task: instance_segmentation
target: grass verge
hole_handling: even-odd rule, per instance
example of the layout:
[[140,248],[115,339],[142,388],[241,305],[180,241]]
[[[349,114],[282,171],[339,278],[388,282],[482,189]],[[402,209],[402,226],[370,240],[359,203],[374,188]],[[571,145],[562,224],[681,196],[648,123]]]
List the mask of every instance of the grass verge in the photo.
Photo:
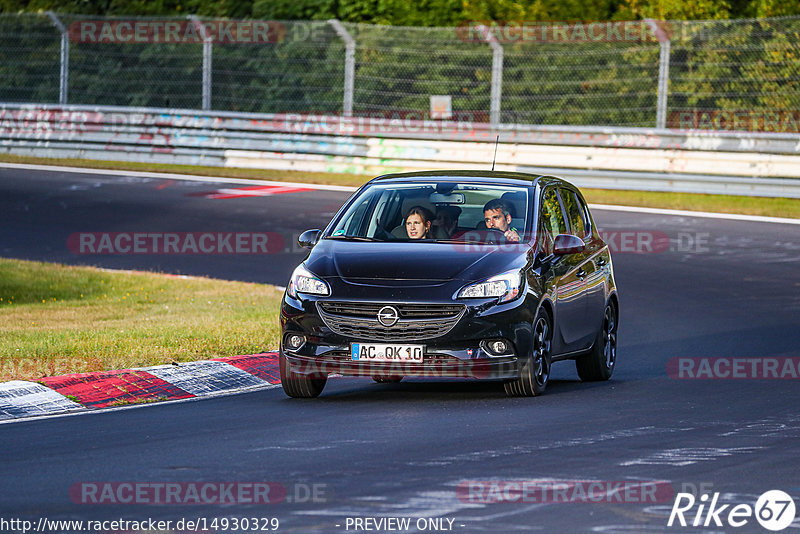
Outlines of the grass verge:
[[[582,189],[587,200],[592,203],[688,210],[795,218],[800,218],[800,199],[752,197],[683,193],[671,193],[618,190]],[[105,169],[176,173],[218,177],[231,177],[249,179],[259,179],[359,187],[371,177],[363,175],[215,167],[92,160],[41,158],[0,154],[1,162],[70,166]]]
[[673,209],[680,210],[713,212],[789,218],[800,218],[800,199],[783,198],[750,197],[727,195],[657,192],[618,190],[586,189],[580,188],[589,203]]
[[43,376],[137,367],[260,352],[277,347],[279,336],[278,313],[282,293],[275,286],[200,278],[181,278],[142,272],[127,273],[0,258],[0,381],[16,379],[35,380]]

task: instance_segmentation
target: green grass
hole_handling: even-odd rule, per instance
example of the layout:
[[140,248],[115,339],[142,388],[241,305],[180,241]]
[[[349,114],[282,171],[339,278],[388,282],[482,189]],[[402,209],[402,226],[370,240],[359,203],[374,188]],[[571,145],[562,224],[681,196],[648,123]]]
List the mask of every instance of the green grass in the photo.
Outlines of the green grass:
[[[795,218],[800,218],[800,199],[751,197],[684,193],[668,193],[619,190],[582,189],[588,201],[594,203],[729,213]],[[272,180],[358,187],[368,180],[370,176],[347,174],[214,167],[91,160],[39,158],[1,154],[0,161],[4,162],[83,167],[91,168],[191,174],[206,176]]]
[[179,278],[153,273],[130,273],[110,272],[88,267],[75,267],[18,260],[0,259],[0,381],[15,379],[35,380],[44,376],[145,366],[261,352],[277,347],[279,336],[278,312],[282,294],[275,286],[199,278]]
[[675,209],[682,210],[740,214],[790,218],[800,218],[800,199],[784,198],[749,197],[728,195],[677,193],[616,190],[586,189],[580,189],[589,203]]

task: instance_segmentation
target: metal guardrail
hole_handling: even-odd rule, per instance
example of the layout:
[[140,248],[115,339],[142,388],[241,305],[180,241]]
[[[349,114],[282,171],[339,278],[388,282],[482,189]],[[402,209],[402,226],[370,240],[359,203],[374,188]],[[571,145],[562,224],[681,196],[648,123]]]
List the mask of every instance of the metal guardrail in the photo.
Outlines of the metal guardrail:
[[562,175],[585,187],[716,193],[800,198],[800,137],[788,134],[682,131],[634,128],[503,126],[498,129],[483,123],[291,114],[261,114],[141,108],[0,104],[0,152],[47,157],[96,159],[367,174],[436,168],[482,168],[492,160],[495,134],[502,136],[497,155],[497,169],[555,173]]

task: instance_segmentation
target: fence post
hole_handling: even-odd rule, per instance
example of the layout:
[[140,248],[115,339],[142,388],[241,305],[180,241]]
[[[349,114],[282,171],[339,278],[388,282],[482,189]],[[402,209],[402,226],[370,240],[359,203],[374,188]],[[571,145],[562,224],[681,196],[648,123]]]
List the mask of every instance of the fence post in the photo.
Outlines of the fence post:
[[69,59],[69,40],[68,31],[56,14],[52,11],[47,11],[46,13],[52,22],[61,33],[60,54],[59,98],[59,104],[63,105],[67,105],[68,89]]
[[657,104],[656,127],[663,130],[666,126],[667,104],[668,99],[670,50],[671,46],[670,37],[665,28],[659,26],[658,21],[651,19],[645,19],[645,21],[660,44],[659,65],[659,72],[657,94]]
[[352,116],[353,106],[354,80],[355,58],[355,48],[356,44],[353,38],[339,20],[335,19],[331,19],[327,21],[333,28],[345,44],[345,66],[343,108],[343,115],[348,117]]
[[491,94],[490,92],[490,121],[493,129],[497,129],[500,125],[503,65],[503,48],[489,28],[484,25],[479,25],[475,28],[482,32],[486,41],[492,49],[493,54],[492,65]]
[[205,27],[196,15],[189,15],[189,19],[193,22],[199,34],[203,40],[202,67],[202,109],[207,111],[211,109],[211,101],[212,65],[212,40],[208,35]]

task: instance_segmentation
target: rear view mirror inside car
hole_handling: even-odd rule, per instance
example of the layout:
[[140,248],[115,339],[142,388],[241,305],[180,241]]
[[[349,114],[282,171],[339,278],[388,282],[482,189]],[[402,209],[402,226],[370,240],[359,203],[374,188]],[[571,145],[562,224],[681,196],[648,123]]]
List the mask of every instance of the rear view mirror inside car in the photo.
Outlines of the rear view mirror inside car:
[[462,193],[454,193],[448,194],[436,193],[432,193],[429,198],[430,202],[433,204],[465,204],[465,195]]

